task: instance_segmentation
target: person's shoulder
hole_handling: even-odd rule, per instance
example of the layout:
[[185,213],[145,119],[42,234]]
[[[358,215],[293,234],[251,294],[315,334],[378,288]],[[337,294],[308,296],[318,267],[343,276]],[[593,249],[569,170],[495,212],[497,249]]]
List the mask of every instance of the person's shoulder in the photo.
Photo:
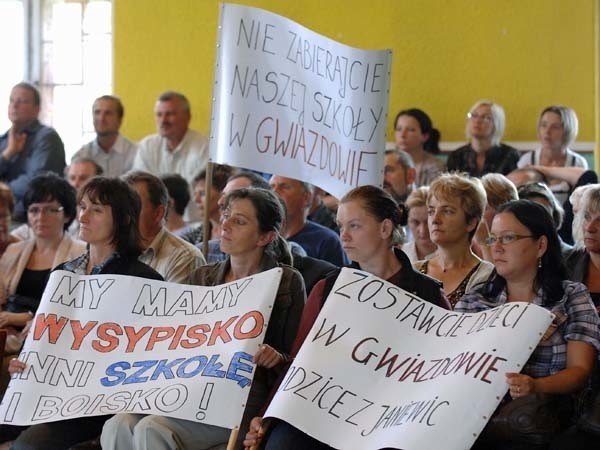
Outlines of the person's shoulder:
[[138,147],[138,144],[129,139],[122,134],[119,133],[116,142],[115,140],[114,148],[126,153],[137,151]]
[[38,122],[39,126],[38,126],[33,129],[33,137],[35,142],[41,142],[52,143],[53,147],[62,149],[63,145],[62,139],[56,130],[52,127],[42,124]]
[[572,247],[563,253],[563,259],[567,267],[574,265],[586,256],[587,252],[585,248]]
[[190,284],[201,285],[209,285],[220,284],[220,276],[224,271],[227,260],[225,260],[200,266],[193,270],[190,275]]
[[468,143],[461,146],[450,152],[450,154],[454,154],[456,155],[467,152],[471,150],[471,147],[469,143]]
[[152,134],[144,137],[140,140],[138,144],[138,148],[140,151],[144,151],[149,148],[155,146],[160,145],[161,140],[161,136],[157,134]]
[[148,265],[136,259],[134,259],[129,262],[129,275],[138,277],[143,278],[156,280],[160,281],[164,281],[163,276],[158,273],[158,272]]
[[533,164],[536,158],[535,158],[537,150],[531,150],[523,153],[520,157],[517,163],[517,168],[522,168]]
[[508,153],[519,154],[520,154],[519,150],[514,147],[507,144],[501,142],[498,146],[501,150]]
[[569,166],[578,167],[582,167],[587,169],[588,166],[587,161],[583,156],[569,148],[567,148],[567,158],[566,165]]
[[189,140],[189,142],[198,145],[206,145],[208,144],[208,140],[206,136],[202,133],[196,130],[189,128],[186,134],[186,140]]
[[339,239],[339,235],[332,230],[316,222],[307,219],[304,227],[301,232],[319,234],[331,238]]
[[567,299],[572,297],[577,296],[583,293],[585,294],[589,294],[589,291],[587,287],[584,283],[570,280],[563,280],[561,283],[565,293],[565,296]]
[[81,148],[75,152],[71,158],[71,161],[75,160],[79,158],[88,158],[92,156],[94,152],[95,148],[94,144],[96,140],[93,140],[81,146]]
[[173,233],[165,229],[165,238],[168,243],[177,250],[182,253],[186,253],[190,254],[194,256],[199,256],[202,252],[194,245]]
[[33,240],[27,239],[29,240],[18,241],[10,244],[6,247],[5,251],[2,256],[11,257],[11,258],[19,255],[23,252],[25,248],[32,245]]
[[493,272],[494,268],[494,265],[490,262],[482,259],[479,264],[477,268],[476,273],[481,274],[485,274],[489,275]]

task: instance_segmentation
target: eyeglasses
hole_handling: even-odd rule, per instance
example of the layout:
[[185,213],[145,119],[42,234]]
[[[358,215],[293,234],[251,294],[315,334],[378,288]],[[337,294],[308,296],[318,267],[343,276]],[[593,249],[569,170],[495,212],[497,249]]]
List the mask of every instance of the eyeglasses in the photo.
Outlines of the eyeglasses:
[[52,215],[58,214],[64,210],[64,207],[60,206],[61,207],[42,207],[32,206],[27,209],[28,214],[35,216],[35,215],[42,214],[54,214]]
[[481,119],[484,122],[488,123],[492,123],[493,121],[493,117],[489,115],[478,114],[474,112],[470,112],[468,113],[467,114],[467,118],[473,120]]
[[485,243],[488,246],[494,246],[498,241],[502,245],[508,245],[522,239],[529,238],[534,238],[534,235],[520,235],[513,233],[508,233],[501,236],[498,236],[491,234],[486,238]]

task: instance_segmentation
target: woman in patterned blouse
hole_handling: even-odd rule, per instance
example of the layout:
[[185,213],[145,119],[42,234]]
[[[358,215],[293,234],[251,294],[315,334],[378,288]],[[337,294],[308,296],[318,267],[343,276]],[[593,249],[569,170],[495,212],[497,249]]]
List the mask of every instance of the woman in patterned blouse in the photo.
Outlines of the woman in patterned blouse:
[[514,399],[536,393],[559,394],[573,393],[583,387],[591,374],[600,344],[600,322],[585,285],[567,280],[567,274],[561,259],[560,243],[551,217],[544,207],[529,200],[517,200],[502,205],[494,218],[487,245],[491,247],[496,270],[486,282],[476,287],[459,301],[454,310],[462,312],[478,312],[499,306],[508,302],[518,301],[532,303],[549,310],[556,316],[520,373],[506,373],[510,397]]

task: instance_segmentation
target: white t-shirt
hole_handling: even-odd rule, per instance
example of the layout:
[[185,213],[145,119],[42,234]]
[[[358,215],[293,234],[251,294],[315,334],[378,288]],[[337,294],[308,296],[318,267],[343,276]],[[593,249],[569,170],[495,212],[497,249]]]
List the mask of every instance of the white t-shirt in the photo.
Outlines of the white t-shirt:
[[[561,181],[553,183],[549,179],[549,187],[561,205],[565,203],[568,199],[571,187],[567,182]],[[588,165],[586,159],[568,148],[566,150],[566,157],[564,167],[580,167],[586,170],[588,169]],[[535,150],[522,155],[517,164],[517,168],[525,168],[532,165],[540,165],[541,148]]]

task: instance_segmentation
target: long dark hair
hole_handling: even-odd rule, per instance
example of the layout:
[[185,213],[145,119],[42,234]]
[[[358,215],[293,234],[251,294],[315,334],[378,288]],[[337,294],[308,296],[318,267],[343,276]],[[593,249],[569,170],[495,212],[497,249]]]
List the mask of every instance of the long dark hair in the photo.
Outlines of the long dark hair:
[[431,118],[423,110],[416,108],[411,108],[400,111],[397,115],[394,122],[394,126],[396,126],[398,119],[402,116],[406,115],[414,118],[419,124],[422,134],[428,134],[428,139],[423,145],[424,150],[432,154],[439,154],[441,151],[439,147],[439,142],[441,138],[441,133],[437,129],[433,127]]
[[111,207],[113,222],[113,237],[111,243],[115,245],[117,251],[121,256],[133,258],[137,258],[142,253],[141,238],[138,225],[141,208],[141,200],[136,191],[127,183],[121,179],[98,176],[89,180],[80,190],[78,197],[78,202],[86,195],[91,202]]
[[274,257],[278,262],[291,265],[292,259],[287,243],[283,238],[280,233],[285,217],[285,209],[276,194],[269,190],[260,188],[242,188],[231,191],[227,194],[224,200],[224,207],[228,208],[231,203],[236,200],[245,199],[249,200],[253,205],[256,211],[256,216],[260,232],[265,233],[275,231],[275,237],[271,243],[265,247],[264,251]]
[[[554,222],[547,209],[541,205],[529,200],[516,200],[505,203],[497,208],[497,214],[504,213],[512,213],[518,221],[526,227],[535,239],[545,236],[547,240],[547,248],[541,259],[541,265],[538,269],[535,281],[535,290],[542,289],[542,305],[548,307],[553,305],[562,299],[564,292],[562,281],[567,279],[567,272],[563,263],[560,242],[554,226]],[[485,292],[493,296],[497,295],[506,285],[506,280],[497,274],[485,289]]]

